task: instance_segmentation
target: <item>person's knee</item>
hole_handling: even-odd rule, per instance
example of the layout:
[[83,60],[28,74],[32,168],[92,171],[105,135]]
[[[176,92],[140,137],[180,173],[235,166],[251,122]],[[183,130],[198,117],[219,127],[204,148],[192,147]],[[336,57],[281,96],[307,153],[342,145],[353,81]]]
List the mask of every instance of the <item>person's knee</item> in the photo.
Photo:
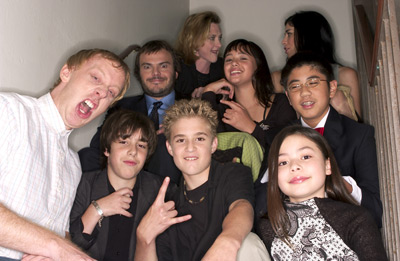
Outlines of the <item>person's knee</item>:
[[244,240],[238,252],[237,256],[237,260],[240,261],[249,260],[256,261],[260,260],[261,261],[267,261],[271,260],[268,252],[264,244],[260,238],[254,233],[250,232]]

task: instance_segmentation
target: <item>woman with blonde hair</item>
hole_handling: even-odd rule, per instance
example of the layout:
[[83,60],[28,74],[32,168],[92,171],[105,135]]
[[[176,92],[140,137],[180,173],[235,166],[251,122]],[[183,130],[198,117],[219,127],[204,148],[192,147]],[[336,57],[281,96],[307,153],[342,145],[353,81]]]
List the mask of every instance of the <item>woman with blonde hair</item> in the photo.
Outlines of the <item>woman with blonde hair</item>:
[[221,43],[222,35],[220,27],[220,18],[216,13],[209,11],[203,12],[190,15],[186,20],[179,34],[176,46],[176,50],[181,59],[181,71],[177,80],[175,88],[176,94],[176,99],[180,99],[184,98],[189,99],[193,97],[197,98],[201,97],[204,86],[210,83],[220,79],[224,77],[223,66],[223,60],[219,56],[219,51],[221,47]]

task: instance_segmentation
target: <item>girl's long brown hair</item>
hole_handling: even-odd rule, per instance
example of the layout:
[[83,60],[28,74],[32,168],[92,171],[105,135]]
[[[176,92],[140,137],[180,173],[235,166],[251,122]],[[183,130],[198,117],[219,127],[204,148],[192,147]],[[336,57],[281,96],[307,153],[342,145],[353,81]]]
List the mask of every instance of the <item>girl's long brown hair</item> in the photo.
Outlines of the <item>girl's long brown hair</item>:
[[255,94],[261,106],[270,107],[272,102],[272,98],[271,98],[274,93],[274,89],[270,71],[267,60],[263,51],[258,45],[253,42],[242,39],[238,39],[229,43],[225,50],[224,55],[224,60],[227,54],[227,53],[233,50],[243,52],[255,58],[257,68],[254,73],[252,81],[253,87],[255,90]]
[[300,135],[308,139],[318,147],[325,159],[329,159],[331,166],[331,175],[326,175],[325,188],[328,198],[356,205],[358,204],[347,190],[343,179],[333,153],[329,145],[322,135],[321,135],[315,130],[297,125],[284,128],[274,139],[271,146],[268,159],[269,173],[269,178],[267,192],[268,217],[271,223],[273,229],[279,238],[281,238],[284,242],[289,243],[289,239],[288,232],[290,228],[290,224],[289,219],[283,204],[286,197],[280,189],[278,185],[278,160],[280,148],[284,140],[288,137],[294,135]]

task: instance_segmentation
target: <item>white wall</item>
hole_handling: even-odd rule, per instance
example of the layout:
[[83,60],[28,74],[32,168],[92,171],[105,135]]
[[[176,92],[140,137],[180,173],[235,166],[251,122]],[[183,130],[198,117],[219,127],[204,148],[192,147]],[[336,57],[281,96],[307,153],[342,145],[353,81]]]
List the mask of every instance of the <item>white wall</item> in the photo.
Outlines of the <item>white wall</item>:
[[[132,43],[142,44],[149,40],[156,39],[163,39],[174,42],[181,25],[188,14],[190,3],[186,0],[112,0],[67,0],[0,0],[0,91],[11,91],[34,96],[39,96],[47,92],[57,78],[60,69],[67,58],[72,54],[80,49],[97,47],[107,49],[119,53]],[[70,141],[72,148],[79,149],[88,145],[97,127],[102,121],[102,116],[86,126],[73,132]],[[133,95],[142,91],[135,81],[128,94]],[[134,55],[130,55],[126,60],[129,66],[132,67]]]
[[286,56],[283,50],[281,43],[283,36],[285,19],[297,11],[304,10],[313,10],[322,13],[327,19],[333,29],[336,40],[337,55],[341,63],[351,67],[356,68],[356,60],[352,13],[351,8],[351,0],[249,0],[245,1],[241,0],[226,0],[222,1],[210,0],[190,0],[190,13],[195,13],[200,11],[209,10],[217,12],[220,16],[222,21],[223,39],[224,46],[234,39],[241,38],[254,41],[263,48],[272,71],[279,69],[285,64]]
[[[0,0],[0,91],[11,91],[34,96],[39,96],[45,93],[53,84],[63,63],[71,54],[83,48],[101,47],[119,53],[132,43],[142,44],[150,39],[165,39],[173,43],[182,24],[188,14],[209,9],[217,12],[221,17],[225,45],[236,38],[244,38],[252,40],[261,46],[265,52],[272,71],[284,65],[286,58],[280,43],[282,38],[285,18],[299,10],[317,10],[324,14],[332,26],[335,34],[338,56],[344,64],[354,67],[356,63],[351,9],[351,0],[249,0],[245,1],[233,0],[127,0],[67,0]],[[86,126],[73,132],[70,140],[72,148],[77,149],[87,146],[97,127],[104,120],[100,117]],[[142,92],[135,80],[127,94],[130,96]],[[125,59],[128,65],[132,67],[134,54]]]

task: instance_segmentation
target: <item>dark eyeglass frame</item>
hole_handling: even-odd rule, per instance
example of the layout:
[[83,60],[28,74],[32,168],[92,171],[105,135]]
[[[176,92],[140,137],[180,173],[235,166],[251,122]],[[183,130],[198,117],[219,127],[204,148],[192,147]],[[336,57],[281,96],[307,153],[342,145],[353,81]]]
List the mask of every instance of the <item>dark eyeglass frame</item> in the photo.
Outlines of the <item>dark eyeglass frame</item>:
[[311,89],[316,87],[319,86],[320,82],[323,81],[327,81],[326,79],[322,79],[315,77],[316,78],[312,78],[308,79],[305,83],[293,83],[288,87],[288,91],[292,93],[301,91],[304,86],[308,88],[306,89]]

